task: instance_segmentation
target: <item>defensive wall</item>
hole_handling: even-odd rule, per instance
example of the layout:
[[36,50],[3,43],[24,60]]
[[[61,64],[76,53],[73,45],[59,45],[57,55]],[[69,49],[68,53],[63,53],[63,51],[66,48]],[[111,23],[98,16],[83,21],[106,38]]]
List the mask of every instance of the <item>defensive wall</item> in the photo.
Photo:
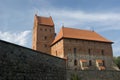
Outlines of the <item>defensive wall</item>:
[[79,80],[120,80],[120,71],[110,70],[105,70],[101,71],[97,70],[76,70],[78,71],[74,70],[67,70],[67,80],[72,80],[70,79],[74,76],[75,78],[75,76],[79,78]]
[[56,57],[40,52],[35,51],[31,49],[20,46],[10,43],[0,40],[0,80],[66,80],[66,65],[65,60],[60,58]]
[[17,45],[0,40],[0,80],[71,80],[72,75],[79,75],[77,76],[81,79],[79,80],[120,80],[120,71],[108,70],[98,71],[100,70],[70,70],[66,69],[66,64],[65,60],[51,55],[36,51],[35,51],[31,49],[27,48]]

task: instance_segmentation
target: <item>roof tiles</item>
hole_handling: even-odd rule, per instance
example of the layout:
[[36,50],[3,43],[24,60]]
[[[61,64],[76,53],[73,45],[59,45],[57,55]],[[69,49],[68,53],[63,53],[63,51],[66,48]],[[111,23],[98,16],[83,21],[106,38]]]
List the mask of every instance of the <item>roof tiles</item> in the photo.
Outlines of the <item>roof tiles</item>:
[[54,26],[54,23],[51,16],[49,17],[43,17],[35,15],[37,20],[39,24],[44,25],[50,26]]
[[94,41],[105,42],[112,43],[112,41],[108,40],[97,33],[93,31],[85,30],[76,29],[72,28],[62,27],[60,31],[56,37],[52,44],[56,43],[56,42],[62,38],[71,38],[76,39],[87,40]]

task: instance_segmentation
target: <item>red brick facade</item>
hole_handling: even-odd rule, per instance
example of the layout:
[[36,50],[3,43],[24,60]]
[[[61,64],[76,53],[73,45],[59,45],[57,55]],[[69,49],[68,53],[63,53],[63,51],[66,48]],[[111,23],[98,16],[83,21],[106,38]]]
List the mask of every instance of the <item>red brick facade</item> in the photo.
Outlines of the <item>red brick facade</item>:
[[50,54],[51,50],[51,47],[50,46],[53,41],[55,36],[54,25],[54,24],[51,17],[42,17],[35,15],[34,22],[33,35],[33,39],[32,48],[35,50]]
[[54,24],[51,17],[47,18],[36,16],[35,17],[34,23],[33,36],[33,49],[43,52],[48,53],[55,56],[59,57],[64,58],[67,60],[67,68],[74,69],[82,70],[89,69],[97,69],[101,70],[106,69],[111,70],[112,68],[113,63],[112,62],[113,54],[112,49],[112,45],[110,44],[114,43],[110,41],[95,32],[86,30],[83,30],[71,28],[62,27],[60,31],[56,37],[55,38]]

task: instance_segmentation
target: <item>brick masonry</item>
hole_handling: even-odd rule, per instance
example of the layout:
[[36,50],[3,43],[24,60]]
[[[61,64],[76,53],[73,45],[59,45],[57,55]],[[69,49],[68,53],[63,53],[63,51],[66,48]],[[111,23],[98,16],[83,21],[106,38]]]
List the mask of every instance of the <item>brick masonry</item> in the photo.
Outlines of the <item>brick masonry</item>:
[[43,53],[35,51],[31,49],[20,46],[3,41],[0,40],[0,80],[66,80],[66,73],[65,68],[66,70],[65,60],[60,58],[56,57]]
[[[33,33],[32,42],[32,49],[43,52],[49,54],[51,53],[51,47],[50,46],[53,41],[55,37],[55,35],[54,24],[53,26],[49,25],[44,25],[39,23],[39,21],[38,17],[41,19],[44,19],[44,17],[43,17],[35,16],[34,21]],[[52,18],[50,17],[46,20],[50,20],[51,22]],[[46,24],[46,21],[45,22]]]
[[[89,69],[92,70],[98,70],[98,68],[96,66],[96,60],[103,60],[105,63],[105,69],[107,70],[111,70],[115,69],[113,67],[113,58],[112,45],[111,43],[107,43],[94,41],[81,40],[75,39],[62,39],[59,41],[51,47],[51,51],[52,55],[57,56],[62,58],[66,58],[67,60],[67,69],[74,69],[81,70],[81,67],[80,60],[87,60],[87,65],[89,65],[89,60],[91,60],[92,64],[92,66],[88,66]],[[77,61],[77,65],[74,65],[74,60],[76,59]],[[76,54],[75,56],[74,49],[75,47],[76,49]],[[103,53],[102,55],[102,51],[103,49]],[[89,51],[90,48],[90,53]]]

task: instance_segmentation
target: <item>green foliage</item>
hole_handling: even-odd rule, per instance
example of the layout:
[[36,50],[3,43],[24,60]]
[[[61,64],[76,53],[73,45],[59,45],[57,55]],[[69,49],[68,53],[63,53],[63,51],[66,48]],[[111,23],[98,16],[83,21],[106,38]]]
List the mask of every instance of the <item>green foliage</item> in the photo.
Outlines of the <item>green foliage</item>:
[[116,57],[114,57],[114,61],[115,63],[119,68],[120,70],[120,56]]
[[71,80],[82,80],[77,76],[79,75],[73,74],[71,76]]

